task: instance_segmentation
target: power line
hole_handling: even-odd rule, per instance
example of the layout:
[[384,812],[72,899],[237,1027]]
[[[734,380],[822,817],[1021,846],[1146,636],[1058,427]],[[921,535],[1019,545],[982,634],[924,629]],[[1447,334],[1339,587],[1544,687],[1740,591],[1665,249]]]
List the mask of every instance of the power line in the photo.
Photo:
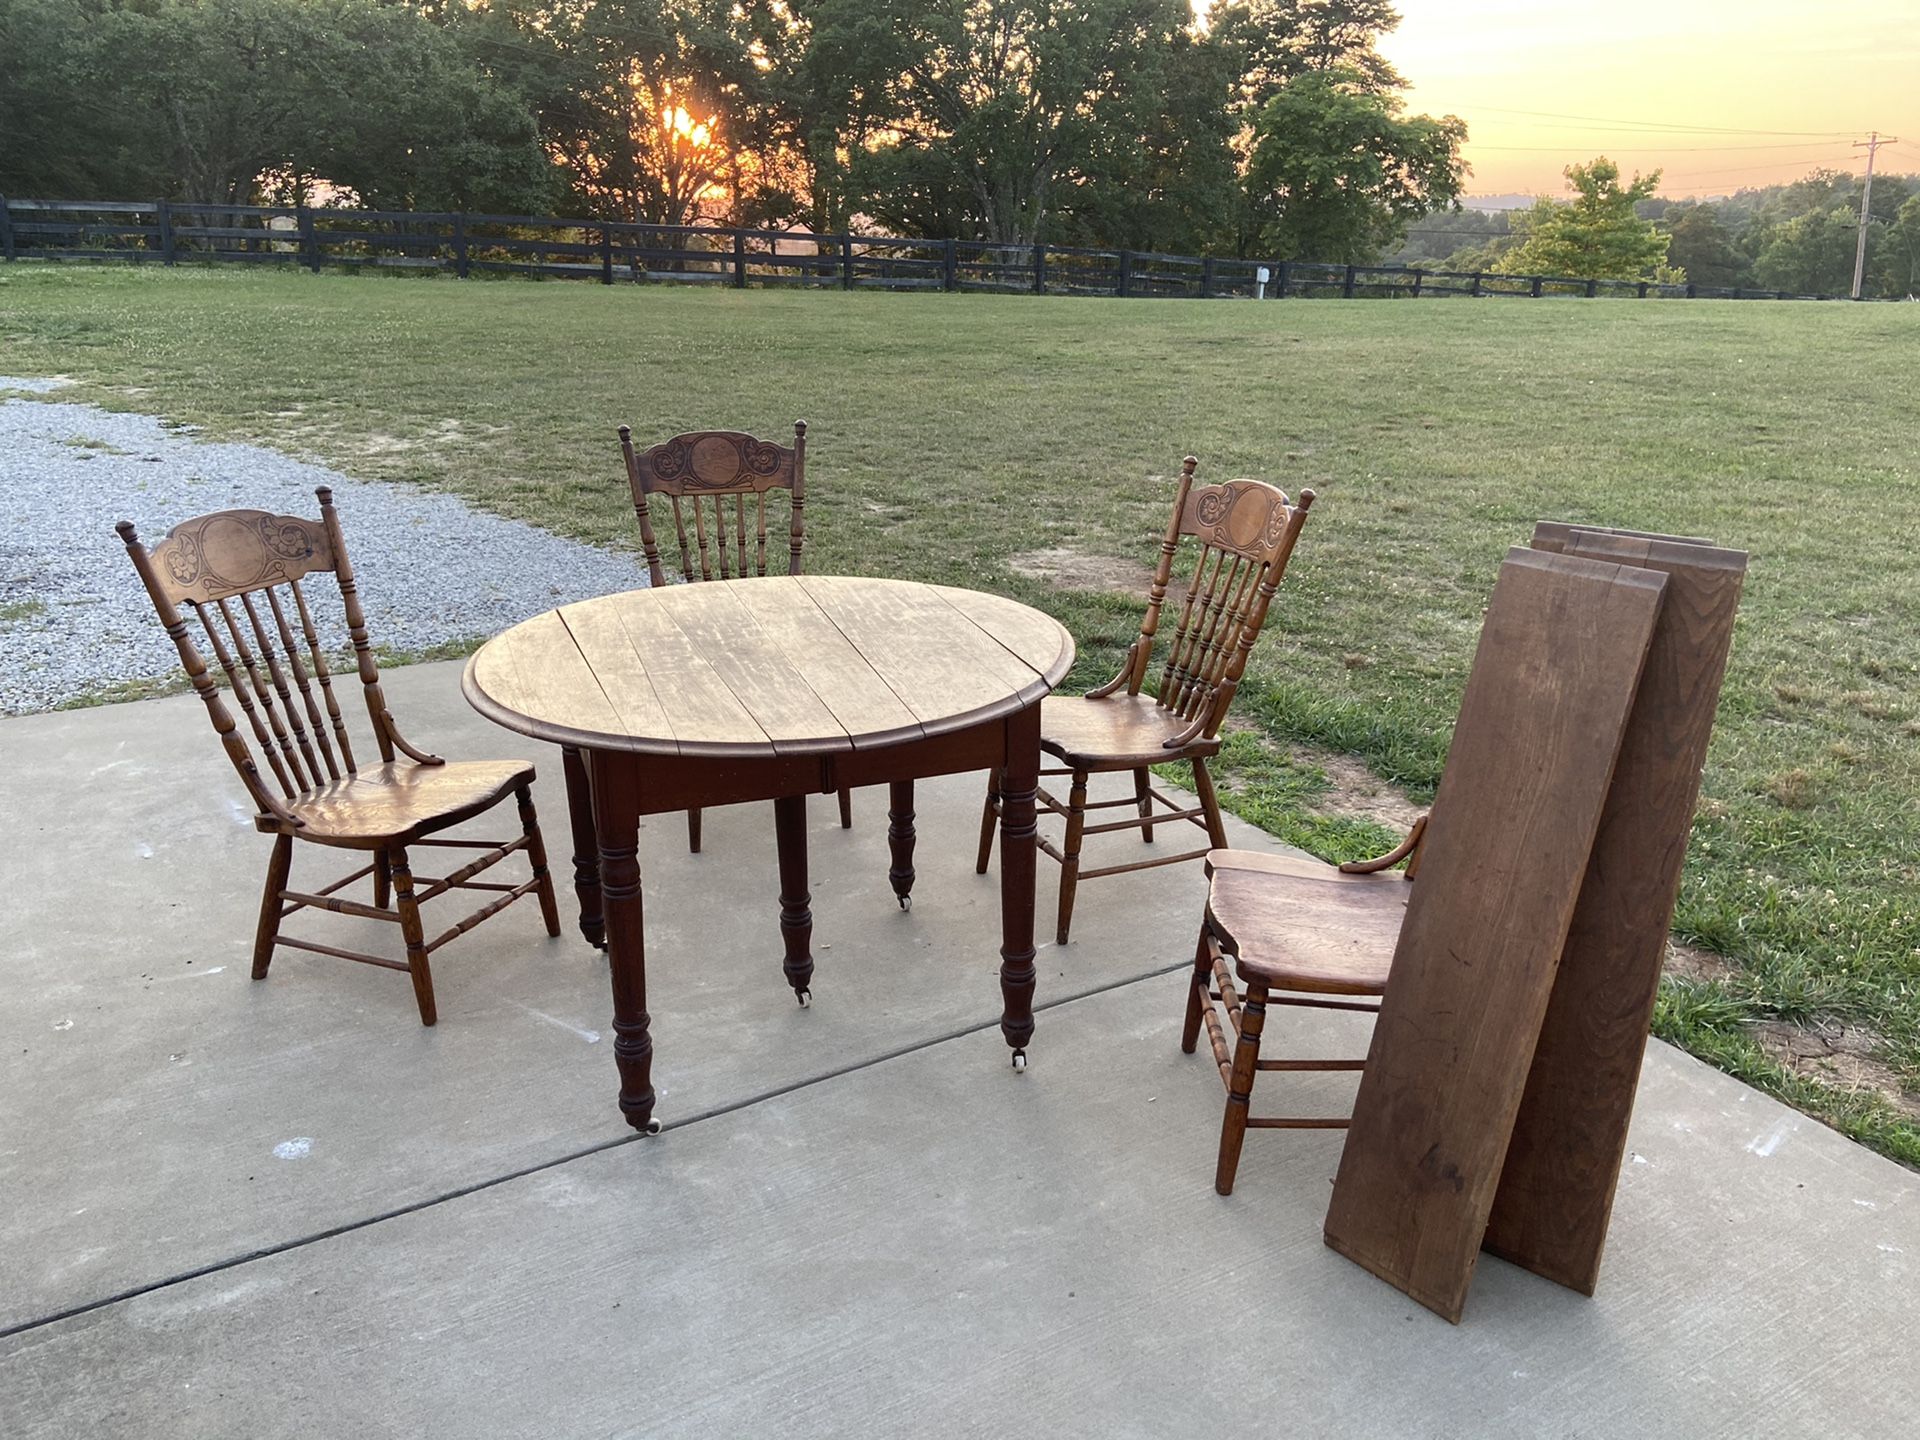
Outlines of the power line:
[[1847,138],[1859,133],[1855,131],[1794,131],[1722,126],[1697,126],[1661,121],[1648,121],[1525,110],[1494,106],[1475,106],[1470,108],[1496,113],[1539,118],[1584,121],[1603,124],[1698,134],[1752,135]]
[[[1662,144],[1635,146],[1606,145],[1605,148],[1627,153],[1715,153],[1725,151],[1825,148],[1831,145],[1831,140],[1782,142],[1717,146],[1673,146]],[[1464,143],[1478,150],[1565,152],[1572,149],[1587,148],[1567,144],[1546,146],[1532,145],[1492,145],[1475,142],[1470,139]]]

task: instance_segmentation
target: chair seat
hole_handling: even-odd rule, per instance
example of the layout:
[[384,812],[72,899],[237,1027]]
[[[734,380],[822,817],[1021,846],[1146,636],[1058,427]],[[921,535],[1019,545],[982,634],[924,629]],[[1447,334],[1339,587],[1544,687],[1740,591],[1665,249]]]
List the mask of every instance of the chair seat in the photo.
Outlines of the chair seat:
[[1411,887],[1401,873],[1347,874],[1323,862],[1234,850],[1214,850],[1205,863],[1210,880],[1208,914],[1243,979],[1261,981],[1270,987],[1309,993],[1349,995],[1383,995]]
[[288,802],[288,810],[304,823],[294,833],[305,839],[350,848],[372,848],[440,830],[487,809],[515,787],[534,779],[534,765],[523,761],[450,762],[430,767],[400,760],[365,769]]
[[1081,770],[1132,769],[1176,759],[1212,756],[1221,748],[1218,737],[1205,737],[1171,750],[1162,743],[1186,730],[1191,722],[1158,705],[1152,696],[1118,694],[1100,700],[1077,697],[1049,697],[1042,702],[1042,749]]

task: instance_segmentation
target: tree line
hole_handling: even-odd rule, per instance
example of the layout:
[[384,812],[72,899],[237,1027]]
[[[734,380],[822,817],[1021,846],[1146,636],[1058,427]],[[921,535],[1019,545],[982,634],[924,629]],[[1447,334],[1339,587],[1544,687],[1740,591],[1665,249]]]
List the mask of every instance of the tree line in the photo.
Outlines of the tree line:
[[1186,0],[0,0],[0,193],[50,199],[162,197],[186,203],[358,203],[369,208],[576,215],[648,223],[807,227],[1008,242],[1366,262],[1397,245],[1410,222],[1456,203],[1466,176],[1459,118],[1407,114],[1402,81],[1376,47],[1399,18],[1387,0],[1220,0],[1200,25]]
[[[1659,198],[1648,185],[1628,202],[1643,234],[1665,243],[1659,263],[1703,288],[1781,290],[1799,294],[1849,294],[1857,245],[1861,179],[1833,169],[1818,169],[1791,183],[1744,188],[1726,198],[1700,200]],[[1536,207],[1516,212],[1454,211],[1424,217],[1390,256],[1392,262],[1443,269],[1525,272]],[[1920,295],[1920,174],[1881,174],[1874,179],[1870,201],[1868,256],[1862,293],[1879,299]]]

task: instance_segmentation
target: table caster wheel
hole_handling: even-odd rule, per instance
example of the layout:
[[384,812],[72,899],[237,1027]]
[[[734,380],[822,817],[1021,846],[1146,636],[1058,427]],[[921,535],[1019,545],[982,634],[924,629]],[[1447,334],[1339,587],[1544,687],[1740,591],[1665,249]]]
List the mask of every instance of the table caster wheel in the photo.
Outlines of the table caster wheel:
[[898,897],[900,909],[905,912],[912,910],[912,899],[911,895],[903,895]]
[[810,1008],[811,993],[809,988],[796,991],[796,996],[797,1002],[800,1008]]
[[1027,1068],[1027,1055],[1024,1049],[1015,1049],[1011,1056],[1011,1066],[1017,1072],[1025,1072]]
[[643,1133],[649,1136],[658,1135],[662,1130],[662,1123],[658,1118],[648,1120]]

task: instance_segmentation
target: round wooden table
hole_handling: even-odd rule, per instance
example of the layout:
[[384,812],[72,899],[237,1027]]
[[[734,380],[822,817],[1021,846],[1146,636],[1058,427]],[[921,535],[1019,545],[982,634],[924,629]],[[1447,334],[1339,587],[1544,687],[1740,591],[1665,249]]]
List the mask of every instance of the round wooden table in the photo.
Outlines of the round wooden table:
[[911,581],[791,575],[683,585],[605,596],[538,615],[487,642],[465,668],[463,691],[478,713],[512,730],[563,746],[583,934],[609,949],[621,1110],[636,1129],[656,1131],[637,832],[639,816],[762,799],[775,801],[785,976],[805,1005],[813,970],[803,797],[884,782],[890,784],[891,881],[903,905],[911,897],[914,779],[971,770],[1001,771],[1002,1031],[1020,1066],[1033,1031],[1035,842],[1040,703],[1071,667],[1075,651],[1069,632],[1043,613],[998,596]]

